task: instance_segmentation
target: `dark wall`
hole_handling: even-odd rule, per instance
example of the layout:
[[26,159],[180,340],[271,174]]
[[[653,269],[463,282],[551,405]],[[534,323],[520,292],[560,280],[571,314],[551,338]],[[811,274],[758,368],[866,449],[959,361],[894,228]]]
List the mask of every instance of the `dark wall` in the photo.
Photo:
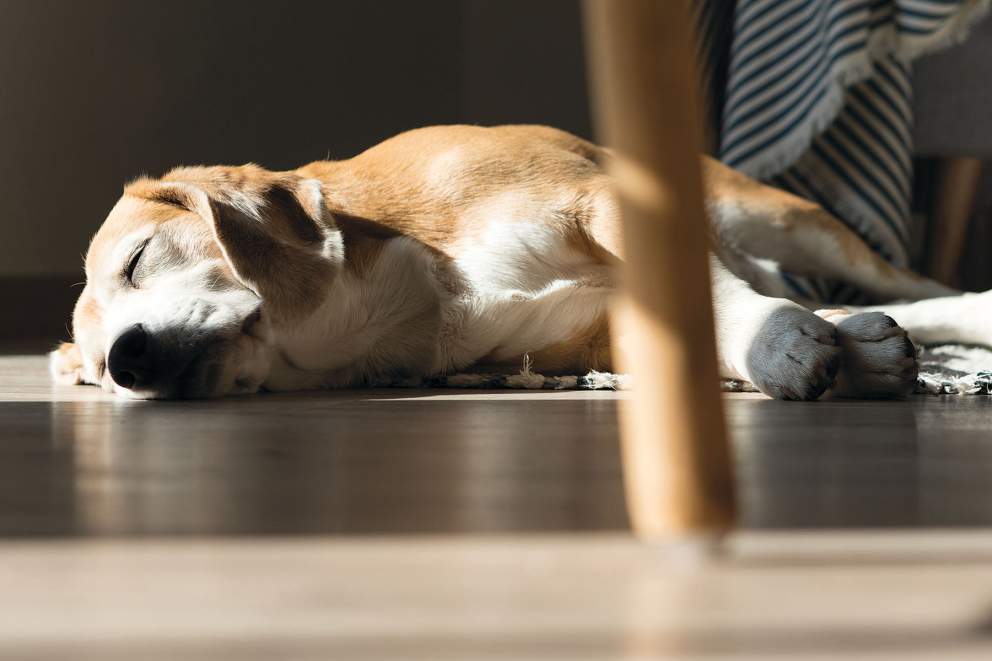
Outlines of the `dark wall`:
[[462,4],[465,19],[463,31],[465,42],[462,76],[462,112],[466,121],[483,124],[514,123],[540,123],[549,124],[591,138],[580,14],[577,0],[472,0]]
[[345,157],[406,128],[439,123],[544,122],[585,134],[589,132],[577,2],[570,0],[432,0],[423,2],[343,0],[277,2],[254,0],[140,2],[132,0],[0,0],[0,277],[80,274],[80,253],[128,180],[142,173],[159,174],[176,164],[257,162],[272,168],[289,168],[314,159]]

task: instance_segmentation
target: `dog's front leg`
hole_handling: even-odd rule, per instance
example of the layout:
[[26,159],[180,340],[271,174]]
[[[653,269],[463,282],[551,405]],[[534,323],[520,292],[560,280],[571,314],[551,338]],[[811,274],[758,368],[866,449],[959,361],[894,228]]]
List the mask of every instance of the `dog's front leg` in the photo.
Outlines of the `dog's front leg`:
[[767,297],[754,292],[748,284],[728,271],[717,258],[713,256],[711,263],[714,292],[714,311],[719,358],[723,377],[747,379],[763,393],[779,399],[812,400],[817,398],[833,385],[841,362],[841,354],[835,327],[804,307],[786,299]]
[[974,344],[992,347],[992,290],[980,293],[967,293],[912,302],[890,303],[861,308],[849,308],[853,310],[876,310],[890,316],[916,340],[926,345],[950,343]]
[[753,291],[748,284],[731,273],[714,257],[712,261],[715,321],[719,356],[724,377],[748,379],[762,392],[775,398],[813,400],[829,389],[831,396],[869,398],[900,397],[911,393],[916,383],[917,369],[915,349],[906,332],[890,317],[876,311],[856,313],[846,310],[813,312],[787,299],[764,296]]

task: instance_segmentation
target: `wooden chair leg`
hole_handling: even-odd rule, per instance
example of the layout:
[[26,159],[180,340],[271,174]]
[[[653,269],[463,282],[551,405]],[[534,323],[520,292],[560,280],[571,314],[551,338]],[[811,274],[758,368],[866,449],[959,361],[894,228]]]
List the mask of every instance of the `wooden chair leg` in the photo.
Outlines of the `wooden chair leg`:
[[615,343],[622,343],[622,351],[615,351],[617,362],[632,375],[634,387],[629,401],[621,406],[624,477],[632,526],[639,535],[653,537],[725,530],[733,523],[735,510],[732,468],[719,393],[707,249],[708,230],[704,212],[699,153],[701,133],[688,6],[679,0],[585,0],[585,19],[596,124],[601,138],[616,154],[609,166],[615,179],[623,217],[625,263],[622,292],[615,306],[613,324]]
[[956,286],[958,270],[966,236],[968,222],[973,209],[981,168],[981,160],[971,157],[950,157],[942,160],[938,174],[938,186],[934,209],[934,229],[930,234],[932,243],[929,247],[927,271],[930,276],[947,285]]

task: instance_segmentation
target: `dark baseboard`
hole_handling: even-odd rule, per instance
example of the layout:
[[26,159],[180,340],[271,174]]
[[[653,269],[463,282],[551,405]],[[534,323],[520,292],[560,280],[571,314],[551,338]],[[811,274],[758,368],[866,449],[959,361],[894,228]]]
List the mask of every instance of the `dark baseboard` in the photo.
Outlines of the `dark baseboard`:
[[13,349],[20,351],[42,351],[52,348],[59,342],[71,339],[71,315],[74,304],[82,289],[80,282],[83,278],[81,274],[77,276],[0,276],[0,351],[7,353]]

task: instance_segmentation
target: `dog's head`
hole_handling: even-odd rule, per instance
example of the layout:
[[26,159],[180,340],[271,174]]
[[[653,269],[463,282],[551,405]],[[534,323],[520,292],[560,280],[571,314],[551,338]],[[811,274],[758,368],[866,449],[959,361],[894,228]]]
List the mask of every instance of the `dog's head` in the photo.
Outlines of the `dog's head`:
[[275,342],[281,328],[303,321],[322,301],[344,258],[341,237],[326,209],[319,181],[248,165],[239,167],[179,168],[159,180],[143,179],[130,184],[92,241],[86,257],[86,283],[73,314],[74,344],[65,344],[51,354],[52,373],[59,382],[96,384],[125,396],[144,398],[205,397],[256,391],[266,380]]

